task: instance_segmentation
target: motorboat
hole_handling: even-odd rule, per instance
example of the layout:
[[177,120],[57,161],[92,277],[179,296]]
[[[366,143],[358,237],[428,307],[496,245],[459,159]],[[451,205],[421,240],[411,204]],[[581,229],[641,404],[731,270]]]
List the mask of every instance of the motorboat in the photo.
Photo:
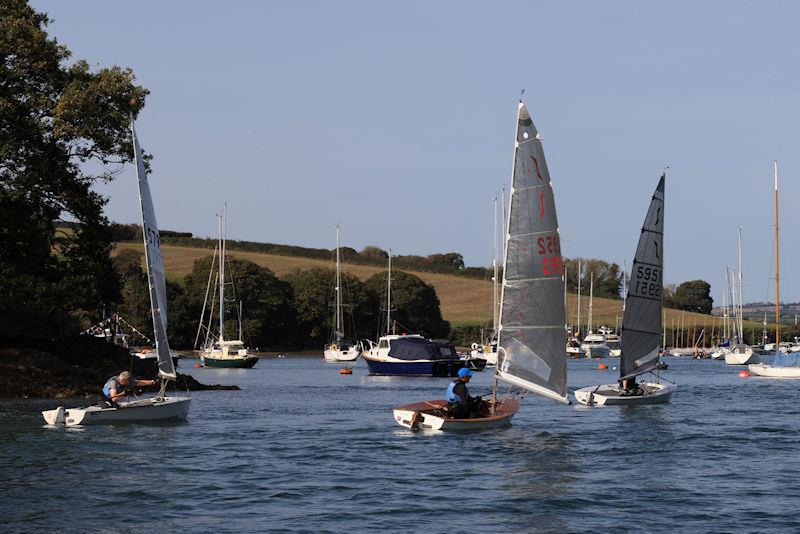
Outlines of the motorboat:
[[590,332],[584,337],[581,347],[587,358],[607,358],[611,356],[611,350],[607,343],[606,335]]
[[377,375],[404,376],[424,376],[453,377],[457,375],[458,370],[466,366],[466,361],[461,359],[453,346],[448,342],[444,342],[428,339],[416,334],[398,335],[391,334],[380,337],[377,344],[368,341],[369,348],[362,353],[362,357],[369,367],[370,374]]

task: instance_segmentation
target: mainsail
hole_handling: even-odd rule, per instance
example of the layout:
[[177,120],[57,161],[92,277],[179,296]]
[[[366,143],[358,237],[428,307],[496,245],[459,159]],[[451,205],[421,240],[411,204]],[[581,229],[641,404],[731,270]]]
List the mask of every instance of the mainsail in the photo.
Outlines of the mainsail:
[[505,382],[567,404],[567,382],[565,317],[563,267],[553,191],[539,135],[524,104],[520,101],[518,108],[518,120],[507,232],[499,330],[499,359],[496,376]]
[[655,368],[658,362],[662,330],[664,197],[665,176],[663,173],[653,196],[641,232],[632,267],[621,331],[621,357],[620,372],[621,378],[635,376],[649,371]]
[[159,376],[167,378],[177,378],[166,335],[167,317],[166,283],[162,255],[160,249],[160,239],[153,204],[141,151],[136,134],[134,124],[131,120],[131,126],[138,180],[138,186],[141,208],[143,237],[145,248],[145,253],[155,342],[158,358]]

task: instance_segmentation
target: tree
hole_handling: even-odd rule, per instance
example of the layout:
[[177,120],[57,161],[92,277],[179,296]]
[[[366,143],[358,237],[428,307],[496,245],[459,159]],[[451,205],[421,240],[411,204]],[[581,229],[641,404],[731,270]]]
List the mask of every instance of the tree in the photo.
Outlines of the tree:
[[[67,64],[71,52],[45,33],[49,20],[46,14],[37,12],[23,0],[7,0],[0,4],[0,170],[0,290],[6,303],[24,302],[45,309],[97,309],[105,302],[119,299],[119,287],[109,255],[111,244],[109,224],[102,211],[107,200],[91,189],[97,181],[109,181],[132,156],[129,128],[130,113],[137,114],[143,106],[147,90],[135,85],[132,70],[115,67],[92,70],[86,61]],[[55,231],[53,222],[66,217],[79,223],[68,231]]]
[[583,294],[588,296],[592,274],[594,278],[594,297],[620,299],[621,295],[622,276],[620,266],[615,263],[609,263],[603,260],[597,259],[576,258],[564,260],[567,273],[567,291],[572,292],[577,291],[578,271],[578,261],[581,266],[581,285]]
[[678,309],[707,314],[711,312],[713,305],[713,300],[710,294],[710,284],[702,280],[694,280],[681,283],[676,289],[672,298],[673,305]]
[[[294,305],[297,316],[300,337],[316,345],[321,345],[328,341],[335,326],[335,297],[334,288],[335,272],[329,269],[316,268],[290,273],[285,279],[293,286]],[[357,278],[346,274],[342,274],[342,290],[344,330],[347,339],[355,340],[372,333],[370,326],[374,324],[378,307],[371,293],[366,290],[364,283]]]
[[[226,317],[225,326],[226,338],[231,339],[238,337],[239,325],[239,302],[242,308],[242,329],[246,342],[257,347],[279,346],[284,347],[295,341],[297,329],[296,316],[292,304],[293,298],[291,285],[275,276],[271,270],[244,259],[236,258],[228,258],[226,262],[226,281],[231,284],[226,286],[225,300],[226,304]],[[197,325],[201,315],[204,298],[211,268],[212,257],[208,256],[195,261],[191,272],[185,276],[183,285],[184,297],[183,303],[185,316],[193,319],[189,343],[194,341]],[[212,301],[218,300],[216,286],[212,285],[207,306],[211,306]],[[218,319],[219,308],[218,302],[214,304],[215,315]],[[218,328],[214,326],[214,335],[218,335]],[[212,277],[212,283],[219,279]],[[207,309],[206,320],[209,314]]]
[[360,255],[368,258],[383,259],[388,259],[388,253],[384,250],[376,246],[368,245],[360,252]]
[[[415,276],[404,272],[392,272],[392,318],[397,321],[399,329],[436,338],[447,338],[450,331],[450,324],[441,317],[440,302],[434,288]],[[367,290],[371,292],[375,301],[380,302],[383,312],[379,316],[376,328],[380,333],[387,330],[385,323],[386,295],[386,274],[378,272],[365,282]]]

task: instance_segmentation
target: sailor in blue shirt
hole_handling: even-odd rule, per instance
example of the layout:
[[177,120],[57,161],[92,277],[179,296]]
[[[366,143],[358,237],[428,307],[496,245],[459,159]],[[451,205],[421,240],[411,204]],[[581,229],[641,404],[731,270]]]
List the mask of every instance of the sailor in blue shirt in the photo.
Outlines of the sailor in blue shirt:
[[448,386],[446,399],[448,402],[448,412],[452,417],[459,418],[467,418],[477,416],[481,403],[480,397],[470,397],[467,389],[467,385],[473,373],[465,367],[458,370],[458,379],[454,381]]
[[156,380],[137,380],[133,379],[132,374],[128,371],[123,371],[117,376],[110,378],[103,387],[102,392],[103,399],[107,405],[114,407],[118,407],[117,401],[133,393],[133,387],[138,386],[156,385]]

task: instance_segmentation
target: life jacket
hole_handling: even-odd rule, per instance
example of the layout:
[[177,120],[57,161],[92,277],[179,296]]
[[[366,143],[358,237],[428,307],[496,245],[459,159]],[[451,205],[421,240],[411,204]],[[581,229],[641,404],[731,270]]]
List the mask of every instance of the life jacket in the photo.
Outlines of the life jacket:
[[462,401],[461,397],[454,392],[454,388],[459,382],[458,380],[450,383],[447,390],[446,399],[449,403],[461,403]]
[[123,388],[119,381],[119,376],[114,376],[107,381],[102,390],[103,394],[107,397],[111,396],[110,390],[112,386],[119,394]]

